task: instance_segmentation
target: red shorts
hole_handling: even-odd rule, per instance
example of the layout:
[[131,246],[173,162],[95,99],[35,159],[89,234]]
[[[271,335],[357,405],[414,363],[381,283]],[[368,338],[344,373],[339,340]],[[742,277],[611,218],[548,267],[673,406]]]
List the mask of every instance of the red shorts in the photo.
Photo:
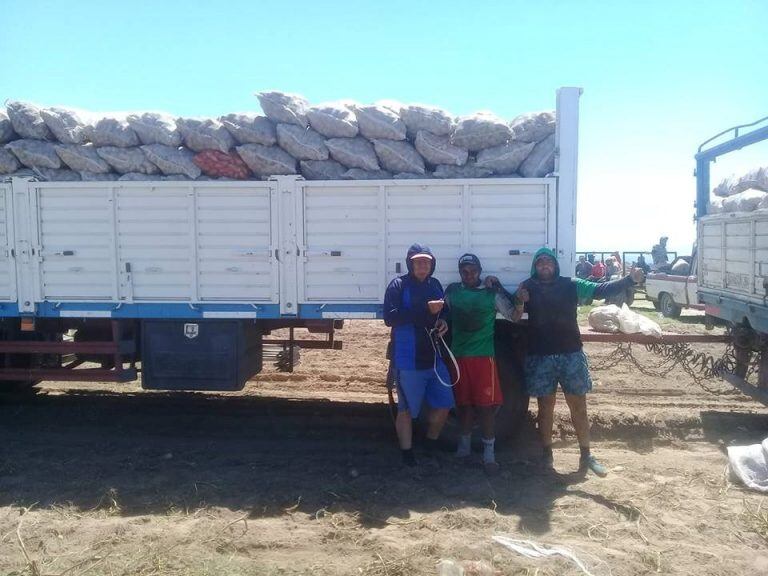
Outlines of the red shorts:
[[497,406],[503,404],[503,398],[498,378],[496,364],[493,357],[459,357],[457,361],[460,372],[460,377],[454,388],[455,401],[458,406]]

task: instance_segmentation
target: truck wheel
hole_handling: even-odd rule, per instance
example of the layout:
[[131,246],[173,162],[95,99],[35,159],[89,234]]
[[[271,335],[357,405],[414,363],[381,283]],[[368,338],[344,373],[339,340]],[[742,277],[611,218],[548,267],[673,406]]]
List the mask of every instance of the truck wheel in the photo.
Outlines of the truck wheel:
[[667,293],[661,293],[659,300],[659,304],[662,315],[668,318],[678,318],[681,313],[681,307],[675,303],[671,295]]
[[524,362],[526,351],[526,333],[524,328],[511,322],[498,320],[495,326],[495,350],[498,375],[504,399],[504,403],[499,409],[496,415],[496,436],[503,440],[511,440],[518,436],[527,420],[529,397],[525,390],[524,373]]

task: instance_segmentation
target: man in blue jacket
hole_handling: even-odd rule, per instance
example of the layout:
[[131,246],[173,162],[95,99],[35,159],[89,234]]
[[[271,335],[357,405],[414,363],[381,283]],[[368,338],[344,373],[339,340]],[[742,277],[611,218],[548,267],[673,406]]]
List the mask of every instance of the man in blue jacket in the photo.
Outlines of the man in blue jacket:
[[412,419],[418,417],[422,404],[426,400],[431,409],[428,418],[428,428],[426,436],[426,447],[428,451],[433,451],[450,409],[454,404],[448,371],[437,350],[434,334],[442,336],[448,330],[447,323],[440,316],[443,306],[443,290],[439,281],[433,277],[436,261],[434,256],[428,247],[414,243],[408,250],[406,260],[408,273],[392,280],[386,290],[384,301],[384,320],[386,325],[392,327],[392,356],[398,388],[398,414],[396,418],[396,429],[404,465],[415,466],[416,462],[412,447]]

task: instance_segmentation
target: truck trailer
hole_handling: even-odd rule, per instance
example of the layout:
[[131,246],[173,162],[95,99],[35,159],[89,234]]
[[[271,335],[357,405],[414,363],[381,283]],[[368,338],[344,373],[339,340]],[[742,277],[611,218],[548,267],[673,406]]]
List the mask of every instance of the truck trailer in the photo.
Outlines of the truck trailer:
[[483,260],[485,271],[513,287],[527,276],[533,252],[544,245],[556,250],[565,274],[574,271],[579,88],[561,88],[556,93],[556,172],[545,178],[419,179],[414,180],[306,181],[298,176],[277,176],[265,181],[44,182],[22,177],[0,182],[0,388],[28,387],[45,380],[96,381],[132,381],[140,373],[144,389],[238,390],[263,367],[263,337],[278,328],[302,328],[327,334],[326,341],[311,340],[306,346],[339,348],[333,332],[344,319],[382,319],[383,294],[390,279],[404,272],[406,248],[415,241],[430,245],[438,259],[435,275],[445,284],[459,279],[455,261],[464,251],[476,252]]
[[697,290],[699,302],[704,305],[706,315],[712,320],[716,319],[724,321],[730,326],[736,353],[736,375],[742,378],[746,376],[752,352],[760,353],[757,388],[762,400],[768,400],[768,271],[768,212],[764,211],[708,214],[710,187],[710,164],[720,156],[768,139],[768,116],[753,123],[737,126],[721,132],[701,145],[695,157],[697,189],[696,211],[697,227]]

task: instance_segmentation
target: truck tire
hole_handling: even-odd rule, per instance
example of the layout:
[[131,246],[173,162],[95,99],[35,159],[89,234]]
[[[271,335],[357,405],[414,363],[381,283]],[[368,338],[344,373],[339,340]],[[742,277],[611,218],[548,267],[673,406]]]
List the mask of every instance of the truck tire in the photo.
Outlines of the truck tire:
[[496,434],[499,439],[509,441],[519,436],[527,419],[529,403],[529,397],[525,389],[524,372],[524,363],[526,352],[526,332],[523,327],[504,320],[497,320],[495,327],[495,350],[498,376],[504,399],[504,403],[499,409],[496,415]]
[[669,293],[661,293],[659,297],[659,309],[663,316],[669,318],[678,318],[681,313],[681,307],[675,303],[672,297]]

